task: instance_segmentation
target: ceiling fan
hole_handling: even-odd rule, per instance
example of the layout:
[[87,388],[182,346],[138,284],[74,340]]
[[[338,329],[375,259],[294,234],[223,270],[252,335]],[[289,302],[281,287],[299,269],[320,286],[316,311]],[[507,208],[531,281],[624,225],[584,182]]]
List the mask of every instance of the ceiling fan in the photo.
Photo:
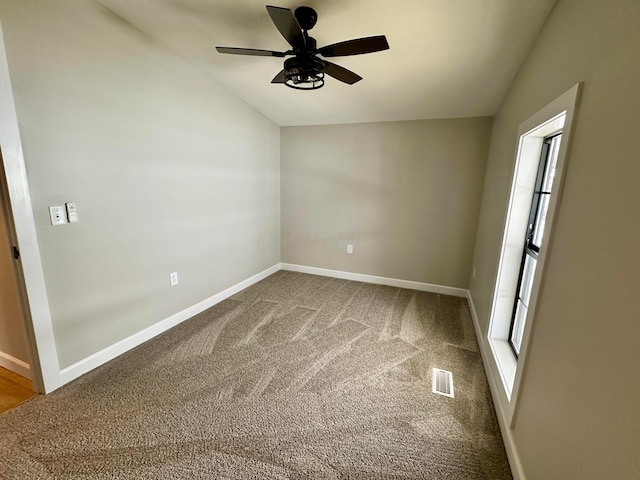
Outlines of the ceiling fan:
[[294,14],[289,8],[266,6],[267,10],[276,27],[293,49],[282,52],[267,50],[225,47],[215,47],[219,53],[255,56],[263,56],[282,57],[293,56],[284,61],[284,67],[273,79],[271,83],[284,84],[292,88],[308,90],[321,88],[324,84],[324,78],[325,74],[350,85],[360,81],[362,77],[343,67],[318,57],[334,57],[365,54],[389,49],[389,45],[384,35],[361,38],[340,42],[323,47],[317,48],[315,39],[309,36],[308,31],[314,27],[317,21],[317,13],[313,8],[305,6],[297,7]]

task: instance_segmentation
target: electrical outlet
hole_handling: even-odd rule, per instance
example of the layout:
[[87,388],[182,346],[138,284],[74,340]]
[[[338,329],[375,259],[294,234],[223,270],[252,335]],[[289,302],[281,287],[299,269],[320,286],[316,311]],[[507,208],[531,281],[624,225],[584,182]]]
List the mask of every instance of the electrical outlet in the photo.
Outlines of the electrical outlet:
[[352,244],[348,244],[347,247],[347,252],[348,254],[352,254],[353,252],[353,246]]
[[170,280],[171,286],[174,286],[178,284],[179,283],[178,278],[178,273],[176,272],[174,272],[170,274]]
[[472,278],[474,278],[475,280],[476,274],[476,268],[474,265],[473,269]]

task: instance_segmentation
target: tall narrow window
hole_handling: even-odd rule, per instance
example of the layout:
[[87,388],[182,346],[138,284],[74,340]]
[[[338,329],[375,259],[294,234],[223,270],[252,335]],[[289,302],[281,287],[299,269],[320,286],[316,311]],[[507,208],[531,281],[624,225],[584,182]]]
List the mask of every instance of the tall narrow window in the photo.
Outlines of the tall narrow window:
[[542,244],[544,229],[558,156],[562,134],[555,134],[544,139],[540,160],[538,166],[525,240],[518,280],[509,333],[509,343],[516,357],[519,356],[525,324],[538,258]]
[[581,85],[576,84],[557,98],[523,121],[518,128],[518,137],[511,187],[505,217],[504,230],[486,340],[493,359],[487,363],[487,370],[497,387],[499,403],[504,410],[509,426],[513,427],[521,383],[525,374],[531,336],[537,325],[546,321],[536,313],[543,277],[552,243],[553,226],[560,200],[563,181]]

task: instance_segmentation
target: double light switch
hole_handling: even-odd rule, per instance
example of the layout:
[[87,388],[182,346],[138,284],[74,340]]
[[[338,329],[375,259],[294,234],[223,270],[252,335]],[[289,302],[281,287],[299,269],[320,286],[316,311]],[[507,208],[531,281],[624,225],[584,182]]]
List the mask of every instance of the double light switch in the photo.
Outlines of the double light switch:
[[52,226],[62,225],[62,224],[78,222],[77,207],[75,202],[68,202],[63,206],[55,206],[49,207],[50,218]]

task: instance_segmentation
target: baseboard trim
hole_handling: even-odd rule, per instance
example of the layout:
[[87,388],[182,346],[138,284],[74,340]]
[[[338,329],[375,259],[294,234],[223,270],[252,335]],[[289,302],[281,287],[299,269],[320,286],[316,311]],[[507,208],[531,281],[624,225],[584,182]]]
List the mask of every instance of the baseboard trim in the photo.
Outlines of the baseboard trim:
[[30,366],[29,364],[10,355],[0,351],[0,366],[30,380],[32,379],[31,374]]
[[278,271],[282,268],[278,263],[202,301],[148,327],[64,369],[60,373],[63,385],[67,383],[128,351],[168,330],[201,312],[209,308]]
[[493,359],[491,355],[491,349],[485,336],[480,327],[477,314],[470,291],[467,291],[467,298],[469,305],[475,331],[480,350],[482,361],[490,388],[498,421],[510,466],[514,480],[526,480],[519,454],[514,440],[505,409],[502,405],[501,399],[499,393],[499,389],[502,388],[501,381],[497,376],[498,374],[491,369]]
[[350,272],[286,263],[281,263],[281,269],[291,271],[356,281],[397,287],[447,295],[459,297],[467,297],[467,290],[459,288],[426,283],[413,281],[390,278]]

